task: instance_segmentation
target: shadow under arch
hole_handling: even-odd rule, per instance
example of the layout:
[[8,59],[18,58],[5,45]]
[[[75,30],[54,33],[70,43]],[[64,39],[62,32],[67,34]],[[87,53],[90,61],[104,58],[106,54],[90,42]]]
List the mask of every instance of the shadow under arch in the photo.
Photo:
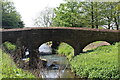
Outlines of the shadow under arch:
[[104,46],[111,45],[111,43],[107,41],[93,41],[89,43],[83,48],[83,52],[89,52],[96,48],[100,46]]

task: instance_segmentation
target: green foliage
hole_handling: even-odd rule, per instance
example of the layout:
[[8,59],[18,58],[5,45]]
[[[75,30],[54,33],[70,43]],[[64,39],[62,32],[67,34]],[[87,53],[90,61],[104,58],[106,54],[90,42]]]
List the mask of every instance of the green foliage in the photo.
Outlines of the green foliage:
[[62,27],[64,26],[65,27],[83,27],[84,25],[80,19],[82,18],[82,15],[80,15],[80,11],[79,11],[81,4],[75,1],[68,1],[65,3],[60,4],[60,6],[54,9],[55,14],[56,14],[55,18],[53,18],[53,26],[57,26],[60,27],[58,26]]
[[104,18],[104,20],[108,26],[108,30],[109,29],[113,27],[117,29],[118,29],[119,25],[118,27],[119,17],[119,10],[117,8],[117,4],[119,3],[115,2],[105,2],[107,3],[102,3],[104,6],[101,7],[102,11],[106,13],[102,14],[102,15]]
[[63,26],[66,27],[85,27],[98,28],[102,26],[102,27],[104,26],[108,26],[105,28],[110,29],[119,29],[119,24],[118,26],[119,18],[119,3],[117,2],[81,2],[78,0],[65,0],[66,3],[64,3],[60,4],[60,6],[54,9],[55,15],[54,19],[53,17],[53,21],[52,25],[55,26],[60,27],[58,26],[63,27]]
[[[10,54],[7,54],[0,49],[0,69],[2,69],[2,73],[0,70],[0,78],[35,78],[35,76],[34,76],[30,73],[28,71],[24,71],[21,69],[17,68],[17,67],[12,59],[9,55]],[[7,50],[12,51],[16,50],[16,46],[10,43],[10,42],[6,42],[3,44],[6,49]]]
[[2,74],[2,79],[3,78],[35,78],[35,76],[34,76],[30,73],[28,71],[24,71],[21,69],[17,68],[15,64],[9,55],[3,52],[2,51],[1,49],[0,51],[1,53],[0,54],[2,54],[2,63],[0,63],[0,69],[2,69],[2,73],[0,71],[0,79]]
[[107,28],[110,29],[111,28],[112,29],[115,25],[117,27],[119,18],[118,15],[119,17],[118,13],[119,11],[116,7],[115,9],[117,2],[86,2],[84,3],[83,4],[83,8],[82,6],[83,10],[84,11],[82,12],[86,14],[83,20],[87,20],[85,22],[87,26],[89,26],[93,28],[99,28],[100,26],[107,25]]
[[0,51],[0,80],[2,79],[2,73],[1,75],[2,71],[2,51]]
[[6,49],[10,51],[13,50],[15,50],[17,47],[11,43],[10,42],[6,42],[3,44]]
[[65,43],[61,43],[59,47],[58,48],[57,53],[61,55],[65,55],[68,59],[71,59],[74,55],[74,49],[69,45]]
[[85,20],[86,25],[91,27],[92,28],[98,28],[98,26],[105,24],[103,20],[102,19],[102,13],[101,15],[102,12],[101,7],[102,5],[103,7],[102,2],[85,2],[87,3],[83,3],[83,9],[84,13],[86,13],[85,17],[84,17],[86,21]]
[[23,21],[21,21],[21,16],[20,15],[16,10],[14,6],[14,3],[9,0],[2,0],[2,27],[5,28],[23,28],[24,26]]
[[86,53],[81,53],[80,55],[76,56],[75,57],[71,62],[71,67],[74,72],[76,72],[76,74],[83,78],[119,78],[118,63],[118,46],[120,46],[120,43],[116,43],[115,45],[105,46],[101,46],[95,49],[94,51]]

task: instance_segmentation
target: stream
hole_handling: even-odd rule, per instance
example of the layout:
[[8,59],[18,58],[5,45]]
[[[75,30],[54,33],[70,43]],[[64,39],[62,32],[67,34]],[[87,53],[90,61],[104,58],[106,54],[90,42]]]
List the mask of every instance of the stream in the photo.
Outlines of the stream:
[[[70,70],[70,66],[69,62],[65,56],[60,56],[56,54],[52,54],[52,48],[49,46],[45,44],[44,44],[40,46],[39,49],[40,54],[43,54],[39,56],[41,57],[40,58],[46,61],[47,61],[45,65],[45,68],[40,71],[40,75],[42,75],[42,78],[79,78],[79,77],[74,75],[76,74],[74,73]],[[29,55],[29,53],[27,50],[26,55]]]
[[46,69],[43,70],[39,73],[43,75],[41,76],[44,78],[75,78],[76,77],[74,73],[72,71],[71,73],[69,62],[66,58],[67,57],[55,55],[44,55],[46,56],[41,56],[41,58],[43,58],[47,60],[48,61],[46,65]]
[[[40,75],[42,75],[42,78],[79,78],[81,77],[74,75],[76,74],[72,72],[70,68],[70,64],[66,57],[64,56],[60,56],[56,54],[52,54],[52,50],[51,46],[50,46],[46,44],[42,44],[39,48],[40,57],[41,59],[46,61],[45,68],[46,69],[43,69],[40,71]],[[104,42],[100,42],[98,43],[92,43],[88,45],[85,49],[85,51],[88,50],[90,50],[102,45],[111,45],[108,43]],[[26,55],[29,55],[29,53],[27,50]]]

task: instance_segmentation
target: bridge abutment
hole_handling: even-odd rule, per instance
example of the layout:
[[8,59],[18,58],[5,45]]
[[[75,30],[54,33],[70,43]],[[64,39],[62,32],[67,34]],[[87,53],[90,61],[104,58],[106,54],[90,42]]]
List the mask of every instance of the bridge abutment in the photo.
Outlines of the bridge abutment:
[[37,69],[41,67],[42,66],[41,62],[39,58],[39,53],[38,55],[37,49],[30,47],[29,50],[29,65],[31,69]]
[[78,48],[74,49],[74,56],[78,55],[83,52],[83,49],[80,48],[76,49]]
[[83,52],[84,46],[83,46],[79,44],[75,46],[74,51],[74,56],[78,55]]

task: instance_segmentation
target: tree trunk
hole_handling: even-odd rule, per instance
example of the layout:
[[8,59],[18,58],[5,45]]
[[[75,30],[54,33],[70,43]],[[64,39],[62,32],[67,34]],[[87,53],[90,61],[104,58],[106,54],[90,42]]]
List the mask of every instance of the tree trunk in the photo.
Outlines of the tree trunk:
[[[115,26],[116,24],[116,29],[119,30],[119,23],[117,22],[117,18],[115,17],[114,16]],[[118,19],[119,19],[120,18],[118,18]]]
[[93,6],[93,2],[91,2],[91,10],[92,8],[91,13],[92,24],[92,28],[94,28],[94,17]]
[[111,25],[110,27],[110,23],[108,23],[108,29],[110,29]]
[[108,20],[108,28],[109,30],[111,26],[110,25],[110,18],[108,17],[107,16]]
[[[96,16],[95,18],[96,22],[95,20],[96,24],[95,22],[97,30],[98,28],[98,8],[94,9],[96,10],[96,15],[95,13]],[[96,8],[98,6],[96,1]]]

